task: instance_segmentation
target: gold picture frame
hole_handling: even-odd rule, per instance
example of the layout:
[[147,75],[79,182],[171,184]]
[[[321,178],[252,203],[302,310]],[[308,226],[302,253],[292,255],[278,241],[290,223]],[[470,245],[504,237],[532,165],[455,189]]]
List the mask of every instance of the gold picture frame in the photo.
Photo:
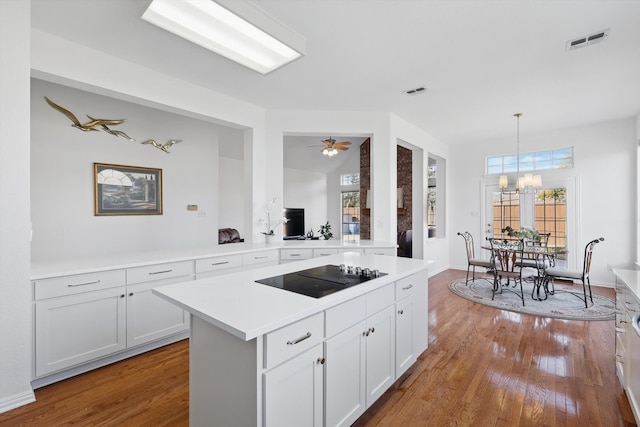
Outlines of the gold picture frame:
[[95,216],[136,215],[162,215],[162,169],[154,168],[98,163],[94,163],[94,196]]

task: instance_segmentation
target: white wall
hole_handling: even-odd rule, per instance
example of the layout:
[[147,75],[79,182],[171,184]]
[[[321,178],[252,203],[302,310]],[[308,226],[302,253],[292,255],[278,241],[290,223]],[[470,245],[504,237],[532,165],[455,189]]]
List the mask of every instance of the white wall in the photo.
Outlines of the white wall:
[[245,193],[244,186],[244,161],[238,159],[219,157],[218,183],[218,220],[219,228],[234,228],[238,230],[243,239],[247,233],[243,219],[245,215],[244,202]]
[[[97,257],[111,254],[217,245],[218,212],[218,125],[63,86],[34,79],[31,96],[32,127],[31,136],[31,193],[33,236],[31,255],[33,261],[48,261],[78,257]],[[94,187],[93,162],[162,169],[162,187],[163,215],[108,216],[94,216]],[[71,126],[70,120],[45,102],[44,96],[73,112],[80,118],[87,114],[100,118],[128,119],[124,124],[112,128],[124,131],[137,142],[133,142],[101,132],[83,132]],[[174,138],[182,140],[167,153],[139,142],[152,138],[162,143]],[[198,204],[198,211],[187,211],[187,204]]]
[[[607,270],[607,264],[616,265],[636,261],[636,142],[635,118],[625,119],[535,134],[520,135],[520,152],[527,152],[574,146],[574,171],[564,171],[574,175],[579,183],[578,205],[579,223],[574,238],[577,247],[568,249],[581,260],[584,245],[591,239],[603,236],[606,240],[595,248],[591,272],[592,283],[611,284],[614,280],[613,274]],[[480,142],[475,141],[453,148],[449,163],[450,174],[451,206],[449,210],[449,223],[453,234],[451,242],[451,268],[466,269],[466,257],[462,239],[454,234],[459,231],[470,231],[476,239],[476,251],[480,250],[480,240],[484,238],[484,227],[481,223],[480,187],[485,169],[485,156],[515,153],[515,134],[513,139]]]
[[[327,175],[321,173],[289,168],[284,168],[284,179],[286,183],[284,187],[284,197],[283,201],[284,207],[291,208],[305,208],[305,233],[312,229],[317,237],[319,233],[320,226],[325,224],[327,220],[328,205],[327,192]],[[335,238],[338,224],[331,223]]]
[[30,178],[29,173],[29,123],[30,119],[29,104],[30,1],[0,1],[0,55],[1,59],[0,74],[0,413],[33,401],[34,395],[30,386],[32,355],[32,322],[29,255],[30,212],[29,197]]

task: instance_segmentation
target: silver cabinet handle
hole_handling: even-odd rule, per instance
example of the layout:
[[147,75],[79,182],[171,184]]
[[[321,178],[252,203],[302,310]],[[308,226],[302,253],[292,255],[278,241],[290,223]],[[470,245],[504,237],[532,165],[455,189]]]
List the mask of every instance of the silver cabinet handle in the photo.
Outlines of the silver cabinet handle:
[[261,259],[268,258],[268,256],[255,256],[254,259]]
[[228,261],[225,261],[221,262],[216,262],[210,264],[213,266],[228,264],[230,262]]
[[95,281],[87,282],[75,284],[69,284],[66,286],[71,287],[75,287],[84,286],[88,285],[97,284],[101,282],[101,280],[97,280]]
[[411,284],[407,285],[408,286],[402,288],[403,290],[407,290],[412,288],[413,286],[414,285]]
[[151,275],[160,274],[168,273],[172,272],[172,269],[167,270],[154,272],[150,272],[147,274]]
[[312,336],[311,332],[307,332],[305,335],[296,339],[291,341],[287,341],[287,345],[294,345],[299,343],[311,337]]

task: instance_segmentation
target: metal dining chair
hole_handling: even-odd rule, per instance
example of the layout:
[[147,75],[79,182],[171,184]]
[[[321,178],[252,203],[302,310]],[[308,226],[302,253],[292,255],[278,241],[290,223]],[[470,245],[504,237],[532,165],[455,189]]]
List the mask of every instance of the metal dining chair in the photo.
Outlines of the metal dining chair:
[[[602,236],[589,242],[585,247],[582,272],[555,267],[545,269],[544,279],[545,287],[548,293],[552,295],[558,292],[564,292],[572,294],[584,301],[585,305],[585,308],[588,308],[587,295],[587,287],[589,291],[589,299],[593,305],[593,299],[591,290],[589,274],[594,246],[605,239]],[[556,291],[554,285],[554,279],[566,280],[568,281],[581,280],[583,287],[582,297],[579,292],[571,291],[570,290]],[[549,290],[549,283],[551,283],[551,290]]]
[[[501,294],[506,291],[519,296],[524,307],[525,304],[522,281],[530,278],[534,275],[529,269],[518,265],[518,261],[522,259],[524,247],[523,241],[511,242],[506,243],[498,240],[489,239],[492,250],[494,269],[494,283],[492,295],[492,301],[496,294]],[[506,283],[502,282],[506,278]]]
[[[541,270],[544,268],[551,266],[548,257],[530,253],[531,254],[524,254],[524,257],[516,262],[519,267],[526,267],[535,268]],[[525,238],[523,242],[525,246],[539,247],[546,249],[548,244],[551,233],[545,233],[539,235],[539,239],[535,240]]]
[[489,271],[493,270],[492,269],[492,260],[484,260],[475,258],[474,243],[472,235],[467,231],[463,233],[458,232],[457,235],[462,236],[465,241],[465,245],[468,264],[466,279],[466,285],[468,285],[469,279],[469,273],[472,269],[472,281],[475,281],[475,267],[480,267],[484,268]]

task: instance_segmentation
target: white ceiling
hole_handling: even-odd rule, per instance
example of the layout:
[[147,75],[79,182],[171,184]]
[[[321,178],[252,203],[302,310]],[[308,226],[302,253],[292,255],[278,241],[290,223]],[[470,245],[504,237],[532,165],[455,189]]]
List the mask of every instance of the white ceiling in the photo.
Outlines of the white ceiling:
[[[267,108],[280,109],[372,111],[393,112],[446,143],[454,144],[514,135],[513,113],[522,111],[521,134],[634,116],[640,112],[640,0],[585,1],[387,0],[260,0],[253,2],[307,40],[306,56],[268,75],[263,76],[172,35],[139,19],[151,0],[32,0],[33,27],[123,58]],[[565,51],[565,41],[609,28],[611,34],[605,42],[569,52]],[[424,84],[427,93],[408,97],[402,91]]]

